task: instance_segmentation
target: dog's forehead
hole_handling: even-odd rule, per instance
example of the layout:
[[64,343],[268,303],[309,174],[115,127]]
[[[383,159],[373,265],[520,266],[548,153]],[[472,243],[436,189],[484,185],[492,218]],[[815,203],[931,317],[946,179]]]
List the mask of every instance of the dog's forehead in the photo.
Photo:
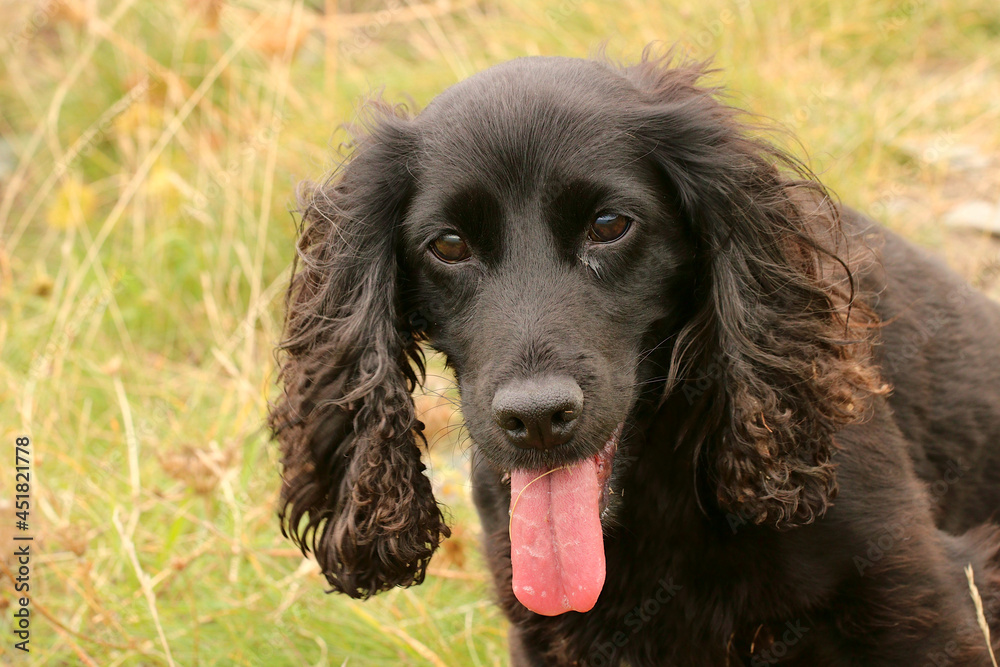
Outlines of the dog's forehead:
[[532,57],[517,59],[485,70],[443,91],[418,117],[420,161],[427,175],[445,181],[462,181],[470,174],[496,177],[498,188],[518,187],[565,176],[556,172],[577,165],[584,169],[607,163],[615,156],[625,159],[634,140],[628,130],[622,110],[639,97],[634,87],[619,73],[603,63],[570,58]]
[[451,86],[434,98],[421,115],[431,118],[441,114],[451,117],[467,111],[486,110],[491,106],[552,97],[568,97],[576,101],[589,95],[599,97],[603,94],[625,94],[635,90],[619,71],[600,61],[563,57],[541,57],[536,56],[515,59],[493,66]]

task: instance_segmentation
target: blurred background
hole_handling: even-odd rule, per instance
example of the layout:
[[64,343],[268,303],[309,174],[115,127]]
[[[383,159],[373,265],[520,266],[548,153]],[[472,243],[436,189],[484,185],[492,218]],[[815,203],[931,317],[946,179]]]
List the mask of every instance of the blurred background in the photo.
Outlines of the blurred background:
[[[334,164],[359,98],[382,87],[388,99],[419,108],[445,87],[494,63],[530,54],[588,55],[604,42],[615,59],[634,61],[647,41],[675,42],[692,59],[714,57],[731,102],[773,120],[800,140],[789,144],[841,198],[943,256],[975,285],[1000,298],[1000,7],[995,0],[890,0],[788,3],[775,0],[624,1],[537,0],[0,0],[0,469],[0,661],[25,660],[32,665],[506,665],[505,628],[484,573],[467,480],[467,437],[453,408],[456,396],[437,359],[432,360],[427,390],[417,399],[432,444],[431,467],[438,498],[449,505],[455,535],[439,552],[423,587],[394,591],[364,603],[326,594],[316,567],[280,536],[275,514],[279,482],[276,452],[262,423],[268,400],[275,397],[273,347],[280,337],[281,308],[294,242],[293,194],[297,181],[322,177]],[[12,650],[14,441],[20,434],[32,437],[32,653]]]

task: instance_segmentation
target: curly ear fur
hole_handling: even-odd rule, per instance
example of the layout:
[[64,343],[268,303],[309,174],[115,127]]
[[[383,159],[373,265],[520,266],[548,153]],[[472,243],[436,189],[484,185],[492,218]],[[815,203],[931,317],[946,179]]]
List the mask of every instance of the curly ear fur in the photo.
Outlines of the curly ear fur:
[[689,223],[696,248],[697,312],[675,340],[668,391],[682,390],[692,408],[685,434],[721,508],[753,522],[781,527],[808,523],[824,513],[837,491],[834,463],[835,434],[841,427],[865,417],[872,394],[885,391],[869,356],[875,314],[855,298],[855,276],[843,255],[838,207],[805,166],[757,137],[738,118],[738,111],[712,97],[717,91],[697,84],[709,71],[705,63],[669,67],[671,54],[654,59],[647,50],[641,63],[624,73],[647,97],[647,110],[635,121],[674,191],[677,205]]
[[309,185],[301,192],[302,219],[297,262],[288,292],[283,361],[279,375],[285,392],[271,410],[269,423],[283,450],[282,528],[305,552],[312,551],[334,590],[363,599],[390,588],[422,583],[431,556],[443,538],[450,534],[424,471],[416,438],[423,438],[410,393],[423,373],[422,355],[400,314],[395,243],[396,229],[411,183],[405,167],[407,149],[412,143],[404,118],[384,112],[369,135],[361,138],[341,177],[318,187]]

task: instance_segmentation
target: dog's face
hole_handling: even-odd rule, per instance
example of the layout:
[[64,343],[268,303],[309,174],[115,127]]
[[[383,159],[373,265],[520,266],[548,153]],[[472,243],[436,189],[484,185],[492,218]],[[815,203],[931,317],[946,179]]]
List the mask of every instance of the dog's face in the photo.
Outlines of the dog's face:
[[[559,520],[560,493],[567,497],[586,489],[589,517],[570,516],[590,531],[573,529],[569,538],[557,539],[545,558],[566,561],[566,543],[600,539],[600,518],[608,513],[620,436],[650,368],[639,363],[663,338],[665,322],[684,310],[676,287],[692,254],[674,202],[644,142],[632,134],[622,107],[639,105],[638,92],[618,75],[596,63],[556,58],[541,67],[534,60],[516,61],[471,78],[436,99],[415,121],[419,147],[409,166],[417,185],[402,222],[408,307],[416,309],[432,345],[444,353],[456,372],[467,430],[487,461],[510,476],[517,502],[527,484],[532,483],[513,522],[515,590],[541,592],[552,577],[530,574],[554,565],[540,558],[535,567],[519,558],[520,520],[532,530]],[[554,612],[565,611],[559,591],[545,595]],[[576,581],[603,577],[603,571],[577,572]],[[549,496],[543,503],[529,503],[535,490]],[[545,475],[561,468],[571,474],[563,484],[561,475]],[[537,612],[551,609],[545,604],[533,604]]]
[[447,90],[413,119],[383,110],[335,181],[306,193],[300,262],[290,288],[282,375],[286,391],[270,418],[283,447],[285,527],[304,548],[313,550],[333,588],[357,597],[421,581],[428,560],[447,530],[420,463],[412,398],[420,335],[445,354],[458,379],[467,428],[486,461],[510,477],[513,586],[523,604],[543,615],[591,609],[604,581],[603,529],[623,483],[620,444],[647,390],[665,399],[689,388],[685,414],[657,415],[688,440],[654,445],[693,454],[715,496],[705,503],[762,523],[806,523],[824,510],[835,487],[830,455],[834,429],[856,417],[872,379],[845,313],[851,280],[829,281],[838,259],[822,247],[837,223],[821,185],[781,174],[796,163],[747,133],[732,110],[699,85],[701,66],[674,68],[648,59],[631,68],[565,58],[528,58],[497,66]]
[[417,310],[432,345],[446,355],[458,378],[467,429],[488,461],[501,470],[536,470],[575,462],[600,453],[635,405],[641,358],[661,339],[662,321],[685,309],[673,290],[692,254],[671,196],[644,143],[630,133],[621,112],[624,105],[636,104],[638,94],[619,76],[595,63],[555,58],[543,67],[529,59],[494,68],[459,84],[435,100],[415,121],[419,147],[408,165],[417,184],[403,220],[401,240],[405,255],[406,307]]

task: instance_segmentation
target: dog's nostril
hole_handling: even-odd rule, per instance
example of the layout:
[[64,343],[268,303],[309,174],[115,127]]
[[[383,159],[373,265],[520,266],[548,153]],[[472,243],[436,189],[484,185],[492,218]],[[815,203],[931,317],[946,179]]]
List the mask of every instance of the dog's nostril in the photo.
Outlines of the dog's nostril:
[[520,431],[525,430],[525,425],[519,418],[512,416],[507,416],[502,418],[501,419],[501,428],[507,431]]
[[509,441],[516,446],[524,448],[547,449],[563,444],[571,438],[583,407],[583,392],[573,378],[565,376],[544,376],[539,378],[512,382],[500,388],[494,396],[493,405],[494,419]]
[[560,426],[565,426],[573,422],[576,418],[576,413],[572,410],[561,410],[552,415],[552,423],[553,427]]

